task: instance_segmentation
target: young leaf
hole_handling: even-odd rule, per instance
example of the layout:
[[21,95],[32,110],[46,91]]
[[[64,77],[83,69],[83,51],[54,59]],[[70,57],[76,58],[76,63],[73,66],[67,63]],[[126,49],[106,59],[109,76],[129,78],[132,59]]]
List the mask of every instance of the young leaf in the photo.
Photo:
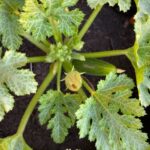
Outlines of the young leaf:
[[50,51],[46,58],[46,61],[49,62],[53,62],[57,60],[62,61],[60,62],[66,61],[70,61],[71,59],[71,54],[72,50],[66,45],[62,45],[61,43],[57,43],[56,45],[52,44],[50,46]]
[[52,134],[51,135],[53,139],[56,143],[62,143],[65,139],[68,133],[68,129],[75,124],[75,113],[78,108],[78,99],[77,95],[73,95],[69,94],[64,95],[63,93],[56,91],[50,90],[40,98],[39,103],[40,101],[39,112],[39,120],[42,125],[45,124],[47,124],[47,128],[52,130]]
[[146,134],[141,132],[142,124],[137,117],[145,115],[144,109],[140,105],[138,100],[130,98],[132,93],[131,90],[134,85],[133,81],[124,75],[120,75],[117,77],[113,72],[106,77],[106,79],[99,82],[96,93],[85,101],[85,104],[80,105],[80,109],[76,112],[77,120],[77,126],[80,130],[80,139],[88,135],[90,141],[96,141],[96,146],[97,150],[124,150],[122,149],[131,150],[129,149],[136,150],[146,150],[150,148],[148,143],[146,143],[147,138]]
[[60,9],[57,9],[55,13],[58,14],[58,18],[60,22],[58,25],[58,27],[61,33],[62,33],[67,36],[71,36],[78,32],[78,28],[81,23],[81,20],[82,22],[84,16],[82,12],[78,9],[77,9],[70,11],[64,11],[64,7],[62,10],[62,8],[58,8]]
[[121,11],[125,12],[130,9],[131,5],[131,0],[87,0],[88,4],[91,8],[94,8],[98,5],[103,5],[107,3],[109,3],[110,6],[114,6],[115,4],[119,4],[118,5]]
[[32,34],[32,35],[35,39],[40,41],[41,39],[41,41],[46,39],[46,37],[50,37],[52,34],[52,30],[51,26],[48,21],[48,16],[46,16],[44,9],[41,4],[39,4],[37,0],[26,0],[25,2],[25,6],[23,8],[24,12],[22,12],[20,21],[23,27],[27,32]]
[[48,37],[53,36],[51,35],[55,34],[55,30],[57,30],[67,36],[70,36],[76,33],[80,24],[83,19],[83,13],[77,9],[76,9],[69,11],[68,7],[67,9],[66,7],[72,6],[76,4],[77,0],[70,1],[66,0],[65,1],[55,0],[50,0],[52,1],[46,0],[41,0],[40,3],[36,0],[26,0],[25,6],[24,8],[24,12],[22,12],[20,21],[22,25],[27,32],[32,34],[34,38],[35,38],[38,40],[45,40],[47,36]]
[[29,147],[26,143],[23,137],[22,136],[14,135],[13,136],[7,137],[3,139],[0,139],[0,150],[31,150],[33,149]]
[[[5,112],[10,112],[8,111],[12,110],[14,101],[13,96],[10,95],[8,89],[9,89],[17,95],[19,96],[32,93],[35,93],[37,88],[37,83],[34,78],[34,74],[30,71],[26,69],[18,69],[21,67],[26,65],[27,61],[27,59],[25,55],[21,53],[18,53],[14,51],[6,51],[4,56],[1,60],[0,58],[0,95],[0,121],[3,119]],[[7,86],[7,87],[5,86],[6,84]]]
[[0,1],[0,37],[2,34],[2,42],[3,46],[9,49],[13,50],[17,50],[20,46],[22,43],[22,39],[19,35],[21,32],[22,31],[19,23],[18,20],[19,17],[16,14],[18,7],[20,7],[22,0],[20,2],[16,0],[12,2],[12,1],[8,0],[10,1]]

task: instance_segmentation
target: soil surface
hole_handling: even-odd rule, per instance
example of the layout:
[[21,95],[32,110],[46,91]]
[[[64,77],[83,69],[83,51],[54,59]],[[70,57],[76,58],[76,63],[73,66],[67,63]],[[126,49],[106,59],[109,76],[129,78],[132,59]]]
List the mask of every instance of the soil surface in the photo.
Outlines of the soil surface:
[[[126,13],[119,12],[118,6],[112,8],[107,5],[105,5],[93,24],[84,38],[85,44],[83,51],[99,51],[115,49],[124,49],[129,47],[133,45],[135,37],[132,24],[129,23],[130,18],[133,16],[136,11],[134,5],[131,10]],[[95,146],[94,143],[90,143],[87,138],[83,139],[79,139],[78,134],[78,128],[74,127],[70,129],[69,134],[63,144],[55,144],[50,137],[50,131],[46,130],[46,126],[40,126],[38,119],[38,113],[36,108],[33,113],[28,123],[27,127],[25,131],[24,136],[28,144],[35,150],[64,150],[68,149],[75,150],[79,149],[82,150],[95,150]],[[5,118],[0,124],[0,137],[6,137],[15,133],[19,124],[21,118],[25,110],[33,95],[28,96],[20,97],[15,97],[15,105],[14,110],[7,114]],[[135,78],[133,69],[130,63],[126,57],[123,56],[119,57],[115,57],[104,59],[114,64],[118,67],[124,69],[129,77]],[[47,73],[49,66],[49,64],[39,63],[37,64],[31,64],[26,67],[30,67],[36,75],[36,78],[40,85]],[[22,52],[26,52],[28,56],[33,56],[44,55],[42,52],[29,42],[26,40],[24,40],[24,43],[21,49]],[[144,126],[143,131],[149,133],[150,133],[150,129],[148,126],[148,120],[150,120],[150,109],[147,107],[147,113],[148,115],[142,118],[143,126]],[[86,19],[92,11],[87,6],[84,1],[85,0],[80,0],[80,2],[78,5],[86,14]],[[100,78],[93,78],[88,75],[88,79],[96,86],[97,82]],[[51,87],[55,88],[55,84],[53,82],[49,88]],[[137,96],[137,92],[135,88],[134,95]]]

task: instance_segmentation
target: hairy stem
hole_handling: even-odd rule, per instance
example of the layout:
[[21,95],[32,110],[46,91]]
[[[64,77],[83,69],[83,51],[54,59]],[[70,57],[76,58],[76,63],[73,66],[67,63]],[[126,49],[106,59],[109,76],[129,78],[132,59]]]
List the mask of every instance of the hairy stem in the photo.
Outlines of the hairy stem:
[[46,57],[44,56],[36,56],[34,57],[29,57],[27,58],[28,60],[27,59],[28,63],[34,63],[45,62]]
[[36,41],[32,36],[24,32],[25,33],[21,33],[21,37],[22,36],[28,40],[32,43],[43,51],[43,52],[48,53],[49,53],[49,48],[45,45],[40,42]]
[[102,7],[101,5],[98,5],[94,10],[92,14],[90,15],[89,19],[88,19],[83,27],[79,33],[78,37],[80,38],[78,39],[82,39],[83,37],[86,33],[90,27],[93,22],[100,11]]
[[60,91],[61,89],[61,84],[60,86],[61,80],[60,82],[61,78],[62,66],[62,62],[58,62],[58,66],[57,77],[57,90]]
[[110,57],[114,56],[127,55],[129,51],[131,48],[123,50],[114,50],[106,51],[94,52],[82,53],[82,55],[86,58],[97,58]]
[[39,88],[36,93],[33,97],[26,110],[22,118],[18,128],[17,134],[18,134],[22,135],[24,131],[28,121],[34,109],[37,104],[40,97],[44,92],[54,77],[57,71],[57,62],[56,64],[52,64],[52,65],[48,74]]

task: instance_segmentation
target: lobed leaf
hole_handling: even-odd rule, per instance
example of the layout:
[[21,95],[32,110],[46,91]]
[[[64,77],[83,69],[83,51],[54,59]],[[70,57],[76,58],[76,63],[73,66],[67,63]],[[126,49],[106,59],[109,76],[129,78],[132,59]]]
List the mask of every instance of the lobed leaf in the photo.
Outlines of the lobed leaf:
[[136,150],[146,150],[150,148],[149,144],[146,142],[147,138],[146,134],[141,132],[142,125],[141,121],[137,117],[145,115],[144,109],[139,104],[138,100],[131,98],[131,90],[133,87],[133,81],[123,74],[118,76],[114,73],[110,73],[106,78],[106,80],[100,81],[97,87],[97,90],[95,94],[86,100],[84,104],[80,105],[80,109],[76,112],[77,120],[77,126],[80,130],[79,134],[81,139],[82,138],[88,135],[89,141],[96,141],[96,146],[97,150]]
[[[13,109],[14,100],[13,95],[12,97],[10,93],[9,95],[9,89],[17,95],[20,96],[32,93],[35,93],[37,88],[37,83],[34,78],[35,75],[30,71],[27,69],[18,69],[21,67],[26,65],[27,61],[27,59],[25,55],[21,53],[18,53],[14,51],[6,51],[4,56],[1,60],[0,58],[0,75],[1,73],[0,80],[0,121],[2,120],[5,114],[6,111],[6,113]],[[7,88],[6,86],[7,84]]]
[[125,12],[129,10],[131,6],[131,0],[87,0],[88,4],[91,8],[95,8],[99,5],[103,6],[104,4],[109,3],[110,6],[114,6],[114,5],[118,4],[119,7],[121,11]]
[[32,148],[27,145],[23,137],[22,136],[14,135],[13,136],[7,137],[3,139],[0,139],[0,149],[3,150],[32,150]]
[[9,1],[5,0],[4,1],[0,1],[0,36],[2,36],[2,42],[3,46],[9,49],[14,50],[18,50],[18,49],[22,43],[22,38],[20,36],[21,31],[22,33],[22,29],[20,25],[18,20],[19,18],[18,14],[19,14],[18,10],[21,9],[24,2],[24,0],[12,0],[14,1],[8,0]]
[[78,9],[77,9],[70,11],[64,11],[64,8],[63,8],[56,10],[56,14],[58,14],[58,16],[60,23],[59,22],[58,27],[60,31],[60,32],[67,36],[71,36],[78,32],[78,28],[81,23],[81,20],[82,22],[84,16],[82,12]]
[[77,95],[73,95],[69,94],[64,95],[63,93],[56,91],[50,90],[40,98],[39,103],[40,101],[40,105],[38,109],[40,113],[39,114],[39,120],[42,125],[45,124],[47,124],[47,128],[52,130],[52,134],[51,135],[53,139],[56,143],[62,143],[65,139],[65,138],[68,134],[68,129],[72,127],[70,126],[73,126],[75,122],[75,113],[78,108],[78,100]]
[[23,27],[26,31],[26,32],[31,33],[33,37],[37,40],[41,41],[46,39],[46,37],[50,37],[52,34],[52,30],[51,26],[48,21],[48,19],[41,6],[38,2],[37,0],[26,0],[25,2],[25,6],[23,8],[24,12],[21,13],[20,23],[21,23]]
[[139,93],[139,98],[141,102],[142,105],[146,107],[149,105],[150,105],[150,92],[149,94],[150,85],[149,87],[150,81],[150,42],[150,10],[149,12],[150,5],[149,1],[145,0],[139,0],[137,4],[138,6],[138,11],[135,17],[135,26],[136,38],[136,42],[134,46],[134,48],[137,66],[136,69],[136,73],[137,85]]
[[50,37],[55,34],[56,34],[56,30],[61,33],[62,33],[66,36],[71,36],[77,33],[79,25],[81,24],[81,20],[82,21],[84,16],[82,12],[77,9],[71,10],[70,10],[66,7],[74,6],[77,2],[77,0],[69,1],[71,0],[66,0],[62,1],[58,0],[41,0],[40,2],[36,0],[31,0],[33,1],[27,0],[26,1],[24,8],[23,7],[24,12],[22,12],[20,21],[23,27],[27,32],[32,34],[34,38],[35,38],[40,41],[44,40],[48,37]]
[[9,94],[8,90],[5,85],[0,85],[0,121],[2,121],[4,117],[5,113],[6,113],[12,110],[14,106],[14,99],[12,95],[10,94]]
[[137,56],[138,66],[141,67],[145,65],[150,65],[150,16],[147,16],[149,15],[142,13],[144,12],[140,12],[136,15],[135,20],[136,18],[135,28],[137,44],[138,44],[137,51]]

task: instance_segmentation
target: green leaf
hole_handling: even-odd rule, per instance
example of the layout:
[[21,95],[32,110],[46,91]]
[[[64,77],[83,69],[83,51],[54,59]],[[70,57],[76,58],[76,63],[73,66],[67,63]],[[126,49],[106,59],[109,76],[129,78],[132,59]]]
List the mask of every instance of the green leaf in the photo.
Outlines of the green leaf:
[[23,10],[25,11],[23,12],[22,12],[20,21],[23,27],[27,32],[32,34],[34,38],[35,38],[40,41],[44,40],[48,37],[53,36],[51,35],[56,34],[56,30],[62,33],[66,36],[71,36],[75,34],[78,30],[78,28],[82,21],[84,16],[82,12],[77,9],[71,10],[71,11],[67,8],[66,7],[74,6],[77,2],[77,0],[70,1],[70,0],[61,1],[59,0],[42,0],[39,2],[36,0],[26,0],[26,2]]
[[32,148],[28,146],[22,136],[14,135],[13,136],[7,137],[3,139],[0,139],[0,150],[32,150]]
[[136,15],[135,20],[136,18],[135,29],[137,42],[138,46],[137,49],[138,65],[140,67],[146,65],[150,65],[150,17],[147,15],[140,12]]
[[65,138],[68,134],[68,129],[72,127],[74,125],[75,121],[75,113],[78,108],[79,103],[78,100],[78,96],[76,95],[66,94],[65,96],[63,93],[56,91],[50,90],[40,98],[39,103],[40,101],[39,112],[39,120],[42,125],[45,124],[47,124],[47,128],[52,130],[52,134],[51,135],[53,139],[56,143],[62,143],[65,139]]
[[6,111],[6,113],[12,110],[14,106],[14,100],[13,96],[9,94],[8,89],[7,90],[6,86],[2,85],[0,85],[0,121],[2,121],[4,117],[5,113]]
[[[21,67],[25,66],[27,62],[27,59],[25,55],[21,53],[18,53],[14,51],[6,51],[4,56],[1,60],[0,58],[0,95],[0,121],[3,119],[5,112],[9,112],[13,108],[14,100],[13,96],[10,95],[8,89],[9,89],[17,95],[20,96],[32,93],[35,93],[37,88],[37,83],[34,78],[35,75],[30,71],[27,69],[18,69]],[[6,86],[7,84],[7,88]]]
[[7,84],[7,85],[11,91],[12,91],[17,95],[19,96],[32,93],[35,93],[37,88],[37,83],[34,78],[35,75],[30,71],[27,69],[22,69],[24,70],[16,69],[26,65],[27,61],[27,59],[25,55],[21,53],[19,53],[12,51],[6,51],[6,52],[3,58],[0,63],[0,71],[1,75],[0,82],[2,84]]
[[97,5],[103,5],[107,3],[109,3],[110,6],[114,6],[114,5],[118,4],[119,7],[121,11],[125,12],[129,10],[131,6],[131,0],[87,0],[88,4],[91,8],[96,8]]
[[24,4],[24,1],[26,0],[1,0],[0,3],[2,3],[6,5],[7,5],[7,8],[8,6],[10,10],[14,11],[15,10],[22,9],[22,8]]
[[101,80],[98,85],[98,91],[101,92],[103,92],[101,91],[109,93],[116,92],[117,90],[121,90],[132,89],[134,87],[134,83],[133,83],[132,79],[128,78],[125,74],[120,75],[117,77],[118,76],[114,73],[110,73],[108,76],[107,75],[105,80]]
[[58,14],[58,18],[60,22],[58,25],[59,31],[65,35],[67,36],[71,36],[78,32],[78,28],[81,23],[81,20],[82,22],[84,16],[82,12],[78,9],[77,9],[70,11],[64,11],[64,8],[61,8],[59,9],[54,13]]
[[135,17],[135,24],[136,40],[136,45],[137,43],[136,50],[137,56],[138,66],[141,67],[145,65],[150,65],[150,10],[149,12],[150,5],[149,1],[145,0],[140,0],[138,3],[138,11]]
[[78,61],[74,60],[73,63],[74,67],[80,72],[84,72],[90,75],[103,76],[108,74],[113,71],[116,71],[116,67],[113,65],[107,62],[101,60],[95,59],[87,59],[84,61]]
[[141,102],[142,105],[146,107],[150,105],[150,91],[149,93],[150,87],[150,67],[148,67],[143,70],[144,71],[138,72],[143,76],[143,80],[142,81],[138,83],[137,87],[138,87],[139,94],[139,98]]
[[24,12],[21,13],[20,23],[21,23],[23,27],[26,31],[26,32],[31,33],[33,37],[37,40],[42,41],[46,39],[46,38],[51,36],[52,34],[52,29],[50,23],[48,22],[48,18],[45,13],[41,5],[41,4],[38,3],[37,0],[26,0],[25,2],[25,6],[23,8]]
[[18,17],[15,13],[15,10],[11,10],[5,2],[3,1],[4,2],[0,2],[0,36],[2,36],[2,42],[3,46],[9,49],[14,50],[18,50],[18,49],[22,43],[22,39],[19,35],[21,32],[22,31],[20,25],[18,21]]
[[150,1],[148,0],[139,0],[139,6],[142,10],[145,14],[146,13],[150,14]]
[[133,81],[123,74],[118,76],[111,72],[106,78],[106,79],[99,82],[96,93],[85,101],[85,104],[80,105],[80,109],[76,112],[77,120],[77,126],[80,130],[79,135],[80,133],[80,138],[86,137],[88,135],[89,141],[96,141],[96,146],[97,150],[124,150],[122,149],[131,150],[146,150],[150,148],[149,144],[146,142],[147,138],[146,134],[141,132],[142,125],[141,121],[137,117],[145,115],[144,109],[140,105],[137,99],[130,98],[132,93],[131,90],[134,84]]
[[16,94],[17,95],[24,95],[28,94],[29,95],[31,93],[35,93],[37,89],[37,82],[35,82],[34,76],[35,76],[31,71],[27,70],[15,70],[13,71],[12,69],[12,74],[10,78],[9,76],[6,80],[6,83],[10,90]]
[[136,41],[135,45],[134,46],[135,67],[137,83],[138,90],[139,94],[139,98],[141,102],[142,105],[146,107],[150,105],[150,92],[149,94],[150,85],[149,87],[150,81],[150,41],[150,10],[149,12],[150,5],[149,1],[145,0],[139,0],[137,4],[138,6],[138,11],[135,17],[136,22],[135,23]]

